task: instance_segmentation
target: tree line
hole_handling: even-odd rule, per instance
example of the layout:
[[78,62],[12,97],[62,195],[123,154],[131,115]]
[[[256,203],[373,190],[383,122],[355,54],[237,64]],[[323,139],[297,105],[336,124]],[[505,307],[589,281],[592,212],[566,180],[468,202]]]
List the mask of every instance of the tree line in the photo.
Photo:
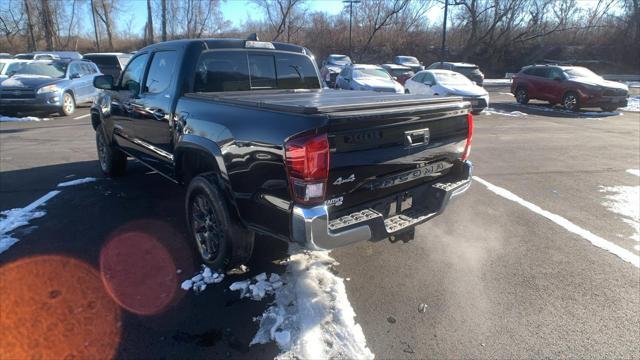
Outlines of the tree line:
[[[311,0],[251,0],[261,13],[260,20],[247,20],[235,27],[221,12],[221,0],[146,0],[146,20],[145,24],[120,23],[123,14],[129,11],[129,3],[123,0],[5,0],[0,7],[0,51],[19,52],[37,50],[116,51],[131,51],[151,43],[173,39],[215,37],[243,37],[255,31],[264,40],[290,42],[306,46],[320,59],[331,53],[350,54],[356,62],[387,63],[396,55],[415,55],[426,64],[440,60],[442,33],[442,18],[430,21],[443,7],[445,0],[365,0],[349,5],[336,15],[310,9]],[[496,75],[516,71],[522,66],[540,60],[588,61],[604,71],[640,73],[640,0],[596,0],[588,6],[581,6],[577,0],[448,0],[445,60],[475,62],[488,74]],[[350,14],[351,18],[351,48],[349,38]]]

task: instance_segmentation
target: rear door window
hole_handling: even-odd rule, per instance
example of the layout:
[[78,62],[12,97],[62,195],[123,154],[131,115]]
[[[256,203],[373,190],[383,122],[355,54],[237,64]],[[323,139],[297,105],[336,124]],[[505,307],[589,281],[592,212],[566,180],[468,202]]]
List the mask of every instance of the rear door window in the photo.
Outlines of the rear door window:
[[163,51],[154,53],[145,83],[144,92],[155,94],[161,93],[168,89],[174,76],[175,65],[177,60],[177,55],[175,51]]
[[412,78],[412,80],[419,83],[423,83],[424,77],[425,77],[425,73],[420,73],[418,74]]

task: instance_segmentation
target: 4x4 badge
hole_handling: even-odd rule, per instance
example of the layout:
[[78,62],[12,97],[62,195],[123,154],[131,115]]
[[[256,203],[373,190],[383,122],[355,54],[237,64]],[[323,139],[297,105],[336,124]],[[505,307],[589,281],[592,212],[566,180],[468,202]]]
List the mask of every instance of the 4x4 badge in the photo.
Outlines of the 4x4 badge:
[[351,174],[348,178],[344,179],[341,177],[337,178],[333,183],[335,185],[340,185],[344,183],[351,182],[353,182],[355,179],[355,175],[353,174]]

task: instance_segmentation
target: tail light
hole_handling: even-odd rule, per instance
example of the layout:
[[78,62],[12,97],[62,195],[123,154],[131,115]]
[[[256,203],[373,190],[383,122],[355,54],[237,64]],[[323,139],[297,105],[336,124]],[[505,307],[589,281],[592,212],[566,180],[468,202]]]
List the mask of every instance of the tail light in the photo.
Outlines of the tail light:
[[327,135],[323,134],[317,135],[313,135],[300,137],[289,140],[285,144],[285,155],[288,181],[292,197],[295,203],[307,205],[315,205],[320,204],[324,201],[329,168],[329,145]]
[[467,160],[469,156],[471,150],[471,146],[473,131],[473,115],[470,113],[468,113],[467,122],[468,120],[468,132],[466,142],[463,153],[461,157],[461,160]]

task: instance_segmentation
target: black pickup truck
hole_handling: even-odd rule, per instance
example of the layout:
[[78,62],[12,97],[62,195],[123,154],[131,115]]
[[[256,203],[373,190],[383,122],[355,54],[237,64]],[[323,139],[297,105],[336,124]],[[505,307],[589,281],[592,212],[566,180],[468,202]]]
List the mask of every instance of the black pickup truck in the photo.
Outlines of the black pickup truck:
[[110,75],[96,76],[93,86],[104,90],[91,109],[101,169],[108,176],[124,175],[128,157],[133,157],[173,181],[188,186],[185,204],[186,220],[196,246],[205,262],[218,269],[245,262],[252,253],[255,233],[295,242],[312,249],[329,249],[359,241],[411,239],[416,226],[441,213],[451,198],[463,192],[470,186],[472,165],[468,160],[473,124],[469,103],[459,98],[429,98],[413,95],[322,89],[318,69],[312,55],[306,48],[289,44],[232,39],[199,39],[171,41],[152,45],[137,52],[116,82]]

